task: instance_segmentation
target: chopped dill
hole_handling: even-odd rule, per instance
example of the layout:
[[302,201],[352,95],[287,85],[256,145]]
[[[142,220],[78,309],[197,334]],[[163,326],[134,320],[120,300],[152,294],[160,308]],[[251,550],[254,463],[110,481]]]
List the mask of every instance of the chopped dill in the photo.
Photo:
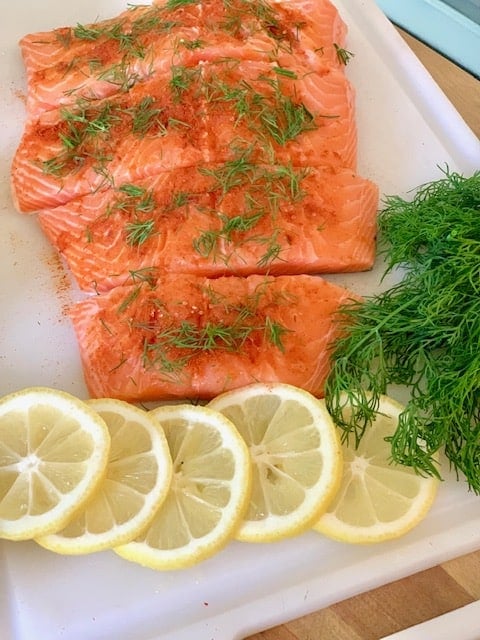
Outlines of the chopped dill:
[[79,108],[70,110],[64,109],[61,110],[61,117],[66,126],[64,131],[60,131],[59,138],[66,150],[69,151],[76,149],[93,138],[100,137],[105,138],[115,124],[120,121],[119,109],[115,104],[109,101],[105,101],[100,107],[91,108],[89,104],[82,101],[78,103]]
[[167,0],[167,1],[164,6],[166,10],[172,11],[182,7],[182,6],[194,4],[198,4],[200,0]]
[[268,341],[275,346],[284,353],[285,349],[283,342],[283,336],[291,331],[279,323],[272,320],[267,316],[265,322],[265,334]]
[[[220,258],[227,263],[236,248],[247,243],[266,245],[266,250],[259,260],[258,266],[264,268],[279,258],[283,248],[278,241],[278,230],[276,224],[276,215],[282,205],[298,202],[306,195],[301,183],[309,173],[307,168],[294,168],[291,164],[265,166],[256,164],[251,161],[252,147],[233,147],[234,158],[215,168],[199,167],[199,172],[214,178],[213,189],[220,190],[223,196],[233,189],[240,188],[243,199],[243,214],[227,216],[220,210],[210,211],[221,223],[219,227],[203,230],[193,241],[193,247],[202,257]],[[268,237],[249,232],[254,230],[259,221],[267,216],[272,231]]]
[[[193,246],[196,252],[203,257],[217,256],[218,252],[218,246],[221,241],[228,243],[232,242],[235,234],[243,234],[251,230],[263,216],[265,212],[261,211],[251,215],[238,215],[231,217],[221,213],[217,214],[222,224],[221,228],[217,230],[209,229],[202,232],[198,237],[193,240]],[[245,240],[242,238],[239,242],[244,244]]]
[[232,33],[236,33],[242,29],[250,16],[256,25],[256,31],[262,31],[271,38],[274,42],[278,43],[289,39],[289,31],[280,21],[278,16],[271,4],[264,0],[223,0],[226,13],[226,17],[222,26],[225,31]]
[[260,268],[268,267],[273,262],[279,258],[283,248],[276,240],[275,233],[272,238],[265,239],[266,245],[267,243],[267,248],[263,256],[259,260],[257,264]]
[[118,193],[119,195],[113,203],[109,205],[106,214],[109,215],[116,210],[131,214],[144,213],[150,213],[155,209],[156,203],[153,191],[141,186],[129,183],[124,183],[118,187]]
[[127,59],[123,58],[121,61],[106,68],[97,75],[97,79],[103,81],[107,82],[118,87],[121,92],[128,92],[135,84],[141,80],[141,76],[130,68],[131,67]]
[[337,57],[340,63],[344,65],[347,65],[350,60],[354,55],[353,53],[339,46],[338,44],[334,43],[334,47],[336,52]]
[[128,293],[117,308],[117,313],[121,314],[125,312],[128,308],[138,297],[141,291],[141,284],[139,284]]
[[109,34],[109,30],[104,27],[92,25],[85,25],[78,23],[76,27],[74,27],[72,32],[74,37],[78,39],[94,41]]
[[[150,300],[154,307],[162,310],[160,327],[149,321],[133,323],[134,327],[144,332],[143,349],[143,364],[146,369],[152,367],[165,374],[179,374],[192,359],[204,353],[225,352],[241,353],[247,342],[252,341],[256,345],[258,340],[263,340],[283,352],[285,348],[284,337],[291,331],[263,311],[262,302],[269,304],[268,291],[269,283],[266,279],[252,292],[244,296],[235,303],[216,289],[214,284],[199,287],[204,302],[200,303],[199,315],[195,318],[181,319],[174,314],[170,314],[160,298]],[[203,304],[207,304],[213,311],[212,319],[207,320],[200,311]],[[279,305],[293,302],[274,296],[272,301]],[[215,310],[220,312],[222,319],[215,320]]]
[[136,270],[129,270],[130,277],[133,283],[138,283],[143,282],[147,283],[150,287],[154,287],[158,277],[158,267],[146,267]]
[[273,71],[278,75],[279,75],[293,79],[297,79],[298,78],[297,74],[293,71],[289,69],[282,67],[278,67],[278,66],[273,68]]
[[109,370],[109,373],[111,373],[119,369],[128,361],[128,357],[122,353],[122,355],[117,364]]
[[[284,350],[282,338],[289,330],[279,323],[273,321],[267,316],[262,324],[252,323],[252,319],[248,317],[245,321],[240,315],[236,322],[230,323],[208,321],[203,324],[199,325],[191,321],[183,320],[178,324],[174,324],[152,335],[147,335],[144,339],[144,366],[153,366],[171,373],[175,361],[180,369],[187,365],[190,360],[200,353],[218,351],[239,352],[247,340],[257,333],[263,333],[268,342],[280,350]],[[187,352],[180,356],[177,352]]]
[[162,122],[161,117],[164,109],[155,105],[155,99],[151,96],[146,96],[136,105],[128,110],[132,118],[132,130],[134,134],[142,138],[150,133],[160,131],[163,135],[167,130]]
[[171,77],[169,84],[175,101],[180,101],[184,93],[189,90],[192,85],[199,75],[200,69],[195,67],[189,68],[182,65],[172,65],[171,70]]
[[303,103],[297,103],[289,96],[285,95],[277,89],[275,95],[275,100],[272,108],[261,94],[257,94],[252,97],[252,105],[253,109],[252,120],[256,118],[260,121],[262,128],[274,141],[283,146],[288,142],[296,138],[302,133],[313,130],[317,128],[314,117],[309,111]]
[[62,150],[58,155],[40,162],[44,174],[60,177],[77,170],[83,166],[86,160],[93,160],[93,170],[110,182],[111,177],[106,168],[107,163],[111,161],[112,157],[108,150],[108,143],[110,131],[120,120],[119,108],[111,102],[106,101],[98,107],[91,107],[88,101],[80,100],[74,109],[60,109],[61,123],[58,133],[58,140],[61,144]]
[[172,207],[175,208],[179,208],[186,205],[189,201],[190,197],[190,195],[188,192],[180,191],[176,193],[175,193],[172,199]]
[[188,50],[193,50],[202,48],[206,45],[205,44],[201,39],[197,39],[189,40],[182,39],[179,44]]
[[[203,90],[207,101],[232,102],[237,115],[237,121],[243,120],[252,131],[283,146],[303,133],[317,129],[314,116],[302,102],[296,102],[291,96],[284,93],[280,78],[259,77],[257,81],[264,85],[267,91],[258,91],[250,84],[243,79],[239,84],[232,86],[216,78],[204,83]],[[287,69],[275,67],[273,72],[290,80],[294,79]]]
[[131,246],[139,246],[148,240],[154,232],[155,228],[155,219],[148,219],[146,220],[137,220],[126,224],[125,229],[127,243]]

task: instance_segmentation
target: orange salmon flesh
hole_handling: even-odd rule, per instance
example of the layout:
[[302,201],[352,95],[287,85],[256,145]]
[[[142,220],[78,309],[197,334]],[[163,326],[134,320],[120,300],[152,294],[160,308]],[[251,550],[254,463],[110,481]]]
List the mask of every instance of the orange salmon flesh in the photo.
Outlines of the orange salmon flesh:
[[333,316],[341,303],[350,299],[352,294],[316,276],[263,276],[204,278],[185,275],[161,276],[154,284],[144,280],[128,286],[114,288],[109,293],[91,297],[75,306],[70,313],[78,339],[88,389],[93,397],[114,397],[131,401],[144,401],[177,398],[209,399],[224,391],[257,381],[272,382],[282,381],[301,387],[316,395],[322,395],[324,381],[329,369],[328,346],[337,333]]
[[182,397],[208,399],[222,391],[255,381],[294,383],[321,397],[329,365],[329,346],[337,333],[336,310],[355,294],[326,282],[318,275],[369,270],[375,262],[378,186],[357,173],[357,128],[354,89],[345,70],[349,59],[347,26],[331,0],[156,0],[150,5],[132,6],[106,20],[24,35],[19,43],[26,71],[26,123],[11,165],[12,198],[19,213],[35,214],[44,233],[63,258],[84,298],[69,311],[77,336],[87,386],[92,396],[111,396],[138,402]]

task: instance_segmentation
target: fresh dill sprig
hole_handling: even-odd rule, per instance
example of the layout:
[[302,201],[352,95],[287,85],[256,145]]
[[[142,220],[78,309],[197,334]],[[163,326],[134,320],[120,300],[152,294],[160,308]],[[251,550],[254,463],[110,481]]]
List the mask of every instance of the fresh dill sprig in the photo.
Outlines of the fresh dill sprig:
[[131,214],[135,214],[139,212],[146,213],[152,212],[156,205],[155,199],[153,191],[142,186],[130,183],[122,183],[117,189],[117,197],[108,207],[105,215],[108,216],[115,211],[122,211]]
[[131,218],[125,225],[126,242],[131,246],[139,246],[148,240],[155,232],[155,218],[148,218],[140,217],[144,214],[152,213],[156,206],[156,202],[153,190],[142,186],[129,183],[124,183],[117,188],[118,196],[107,208],[104,214],[106,218],[116,211],[120,211]]
[[313,130],[317,128],[314,117],[303,103],[297,103],[289,96],[284,94],[276,87],[273,108],[261,93],[254,95],[252,100],[253,114],[253,118],[258,118],[264,131],[276,142],[282,146],[298,137],[301,133]]
[[285,348],[283,342],[283,336],[292,332],[284,326],[277,322],[272,320],[267,316],[265,320],[265,334],[268,341],[279,349],[280,351],[284,352]]
[[94,41],[100,38],[109,34],[110,30],[102,26],[96,25],[85,25],[79,23],[72,31],[74,37],[81,40],[87,40]]
[[187,192],[183,191],[179,191],[174,194],[172,200],[172,205],[170,205],[174,208],[179,208],[186,205],[189,202],[190,198],[190,194]]
[[[400,269],[403,275],[401,280],[380,294],[346,305],[339,316],[340,326],[345,330],[332,348],[332,369],[326,384],[326,400],[334,419],[344,430],[345,437],[353,435],[357,444],[367,429],[378,405],[379,394],[389,392],[391,384],[408,388],[410,396],[391,442],[392,460],[411,466],[421,473],[440,475],[433,454],[443,448],[453,468],[464,476],[471,490],[480,494],[480,171],[466,178],[447,169],[443,178],[420,187],[410,201],[394,196],[386,198],[386,206],[379,216],[380,248],[386,263],[385,276]],[[353,407],[351,417],[343,415],[344,393]]]
[[152,6],[148,11],[133,20],[131,28],[131,32],[136,36],[142,35],[154,31],[162,31],[164,27],[160,7]]
[[257,263],[260,268],[264,268],[269,266],[276,260],[280,259],[281,252],[285,248],[276,240],[277,233],[275,233],[270,237],[256,240],[258,241],[262,241],[267,247],[264,254],[260,258]]

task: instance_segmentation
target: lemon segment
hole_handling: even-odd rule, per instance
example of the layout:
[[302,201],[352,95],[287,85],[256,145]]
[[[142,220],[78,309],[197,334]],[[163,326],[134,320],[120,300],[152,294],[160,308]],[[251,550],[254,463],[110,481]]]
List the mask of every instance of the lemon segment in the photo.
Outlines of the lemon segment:
[[344,469],[341,487],[327,511],[313,527],[317,531],[331,538],[350,543],[374,543],[396,538],[405,534],[420,522],[426,515],[434,501],[439,483],[437,478],[418,475],[412,468],[391,462],[391,445],[384,439],[394,434],[403,406],[387,396],[381,396],[377,414],[371,426],[366,431],[356,450],[352,444],[347,442],[343,443]]
[[323,402],[304,390],[285,384],[270,384],[257,383],[219,395],[209,403],[209,407],[222,413],[235,424],[250,450],[253,468],[253,482],[251,499],[244,518],[236,534],[238,540],[250,542],[269,542],[299,534],[310,528],[326,509],[338,489],[342,473],[342,459],[340,443],[336,428]]
[[150,522],[167,495],[172,475],[172,463],[166,438],[160,426],[151,414],[123,401],[112,399],[98,399],[87,401],[88,405],[98,413],[106,423],[111,437],[111,448],[105,478],[91,499],[74,516],[63,529],[55,533],[37,538],[38,543],[49,550],[64,554],[83,554],[98,551],[128,542],[138,535]]
[[150,412],[159,422],[164,430],[173,462],[173,474],[169,492],[166,499],[147,528],[133,541],[114,549],[120,556],[155,569],[177,569],[193,565],[209,557],[221,549],[232,537],[242,518],[249,501],[251,482],[251,468],[248,449],[232,423],[220,414],[206,407],[189,405],[160,406]]
[[103,419],[82,401],[65,392],[42,387],[32,387],[12,393],[0,399],[0,537],[15,540],[23,540],[53,532],[63,527],[78,507],[87,501],[102,479],[105,471],[110,447],[109,432]]

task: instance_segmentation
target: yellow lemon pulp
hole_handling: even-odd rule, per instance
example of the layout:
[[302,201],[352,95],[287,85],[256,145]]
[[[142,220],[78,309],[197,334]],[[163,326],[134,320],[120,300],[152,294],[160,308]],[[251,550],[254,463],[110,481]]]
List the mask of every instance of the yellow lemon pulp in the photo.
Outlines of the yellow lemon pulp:
[[38,538],[37,542],[50,550],[66,554],[78,554],[98,551],[128,542],[140,533],[149,523],[166,496],[170,485],[172,466],[168,445],[163,430],[151,414],[128,403],[112,399],[99,399],[87,402],[106,422],[111,438],[111,448],[105,477],[94,495],[63,529],[55,533]]
[[314,526],[315,530],[335,539],[353,543],[371,543],[396,538],[406,533],[423,519],[433,503],[438,487],[438,480],[433,477],[420,476],[410,467],[391,463],[391,445],[384,439],[393,434],[403,407],[391,398],[382,395],[375,420],[365,433],[357,449],[348,443],[343,444],[344,470],[341,487],[326,513],[318,521]]
[[116,548],[117,553],[123,557],[149,567],[160,569],[174,569],[192,565],[211,556],[225,545],[232,537],[244,513],[250,496],[251,468],[248,449],[232,423],[219,413],[205,407],[189,405],[161,406],[151,412],[164,429],[173,462],[173,474],[169,494],[148,528],[132,542]]
[[94,410],[78,399],[66,393],[41,387],[32,387],[7,395],[0,400],[0,537],[16,540],[26,539],[55,531],[64,526],[77,508],[85,502],[95,490],[104,475],[110,447],[110,438],[105,422]]
[[310,528],[331,501],[339,485],[342,471],[342,459],[340,443],[336,429],[323,401],[300,389],[286,384],[266,384],[258,383],[222,394],[209,403],[210,407],[222,413],[234,423],[249,447],[253,468],[253,484],[250,504],[236,536],[240,540],[252,542],[263,542],[277,540],[298,534]]

